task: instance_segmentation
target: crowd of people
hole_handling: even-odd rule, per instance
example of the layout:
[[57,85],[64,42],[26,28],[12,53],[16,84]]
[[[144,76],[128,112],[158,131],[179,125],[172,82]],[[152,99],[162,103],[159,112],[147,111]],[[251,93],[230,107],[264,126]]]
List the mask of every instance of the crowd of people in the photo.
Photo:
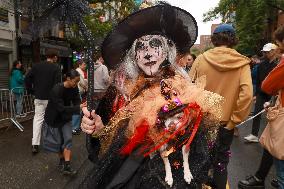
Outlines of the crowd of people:
[[[195,19],[188,12],[166,4],[159,4],[130,15],[116,26],[103,42],[100,53],[95,56],[94,78],[88,78],[87,65],[83,59],[78,60],[75,67],[62,76],[61,71],[57,64],[57,53],[51,50],[46,52],[47,58],[45,62],[34,65],[25,77],[21,71],[21,62],[15,61],[10,76],[10,87],[18,89],[13,91],[16,101],[16,116],[22,116],[22,87],[26,86],[34,95],[35,113],[33,123],[32,154],[38,154],[40,144],[45,150],[57,153],[59,157],[59,170],[66,175],[75,175],[76,171],[71,167],[72,135],[79,135],[82,131],[86,133],[87,141],[88,158],[96,165],[81,184],[79,188],[187,188],[198,189],[206,185],[219,189],[226,188],[229,173],[227,169],[231,145],[237,130],[236,126],[246,120],[249,114],[255,115],[264,109],[268,109],[279,93],[278,101],[284,102],[284,58],[280,56],[284,51],[284,25],[275,31],[275,45],[271,42],[264,45],[261,51],[262,56],[255,55],[249,58],[232,49],[238,43],[236,31],[231,24],[220,24],[213,32],[211,40],[214,47],[196,57],[190,50],[197,37],[197,27]],[[284,159],[277,157],[264,147],[261,162],[256,173],[239,182],[238,187],[244,189],[265,188],[264,181],[273,163],[276,169],[277,177],[272,184],[277,188],[284,189]],[[259,131],[261,123],[261,114],[253,119],[252,130],[244,139],[250,143],[259,142]],[[95,110],[89,111],[86,104],[86,95],[88,91],[88,79],[94,79],[94,98]],[[175,165],[176,169],[170,169]]]

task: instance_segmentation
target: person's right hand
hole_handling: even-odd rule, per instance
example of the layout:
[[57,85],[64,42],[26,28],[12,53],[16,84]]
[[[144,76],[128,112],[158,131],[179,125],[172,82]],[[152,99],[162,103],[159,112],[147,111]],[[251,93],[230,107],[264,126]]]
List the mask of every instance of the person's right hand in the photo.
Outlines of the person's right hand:
[[82,131],[88,134],[95,134],[99,132],[100,130],[104,128],[104,126],[100,116],[96,114],[94,110],[90,113],[87,109],[87,107],[83,107],[82,110],[84,115],[82,119],[81,127]]

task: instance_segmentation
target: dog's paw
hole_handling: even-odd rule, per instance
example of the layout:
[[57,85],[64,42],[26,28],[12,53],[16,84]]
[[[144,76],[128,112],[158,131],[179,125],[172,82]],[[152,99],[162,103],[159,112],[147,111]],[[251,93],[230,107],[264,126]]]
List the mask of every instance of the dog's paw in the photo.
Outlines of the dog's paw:
[[184,180],[189,184],[190,184],[193,178],[192,174],[191,174],[190,170],[185,170],[184,173]]
[[166,184],[167,183],[171,188],[173,184],[173,180],[172,176],[170,176],[166,175],[165,180]]

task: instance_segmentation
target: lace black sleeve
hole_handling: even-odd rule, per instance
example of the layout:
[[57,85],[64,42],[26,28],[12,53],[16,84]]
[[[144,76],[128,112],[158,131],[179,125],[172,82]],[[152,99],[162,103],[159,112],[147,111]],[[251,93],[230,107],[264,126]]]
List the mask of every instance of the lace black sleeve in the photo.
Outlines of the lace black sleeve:
[[[98,108],[96,110],[96,114],[97,114],[101,117],[104,124],[105,126],[108,123],[111,117],[112,113],[112,105],[115,99],[117,92],[116,88],[114,86],[110,86],[106,93],[106,94],[99,102]],[[88,152],[88,156],[89,160],[95,163],[98,159],[98,155],[100,148],[100,143],[99,139],[95,138],[94,139],[91,135],[87,135],[86,138],[86,147]]]
[[105,126],[108,123],[111,117],[112,113],[112,108],[115,98],[117,94],[117,90],[114,86],[110,86],[106,92],[104,97],[100,100],[99,99],[99,104],[97,110],[96,109],[96,114],[97,114],[101,117],[104,124]]

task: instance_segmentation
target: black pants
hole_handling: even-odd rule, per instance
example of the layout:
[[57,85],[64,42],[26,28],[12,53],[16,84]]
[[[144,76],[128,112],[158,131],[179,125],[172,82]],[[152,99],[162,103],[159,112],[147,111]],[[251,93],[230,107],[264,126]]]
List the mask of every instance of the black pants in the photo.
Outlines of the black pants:
[[[254,111],[254,115],[255,115],[263,109],[263,105],[266,101],[267,100],[260,95],[257,95],[256,97],[256,101]],[[251,134],[255,135],[253,136],[258,136],[258,134],[260,127],[261,115],[259,115],[253,119],[252,129]]]
[[227,170],[227,166],[229,162],[229,155],[230,147],[232,143],[233,139],[234,130],[228,130],[221,126],[218,134],[215,148],[216,152],[214,163],[213,172],[213,188],[216,189],[226,189],[227,177],[228,173]]
[[258,169],[255,175],[258,179],[265,180],[265,179],[269,172],[271,167],[273,164],[273,157],[267,150],[263,149],[263,153],[261,161]]

